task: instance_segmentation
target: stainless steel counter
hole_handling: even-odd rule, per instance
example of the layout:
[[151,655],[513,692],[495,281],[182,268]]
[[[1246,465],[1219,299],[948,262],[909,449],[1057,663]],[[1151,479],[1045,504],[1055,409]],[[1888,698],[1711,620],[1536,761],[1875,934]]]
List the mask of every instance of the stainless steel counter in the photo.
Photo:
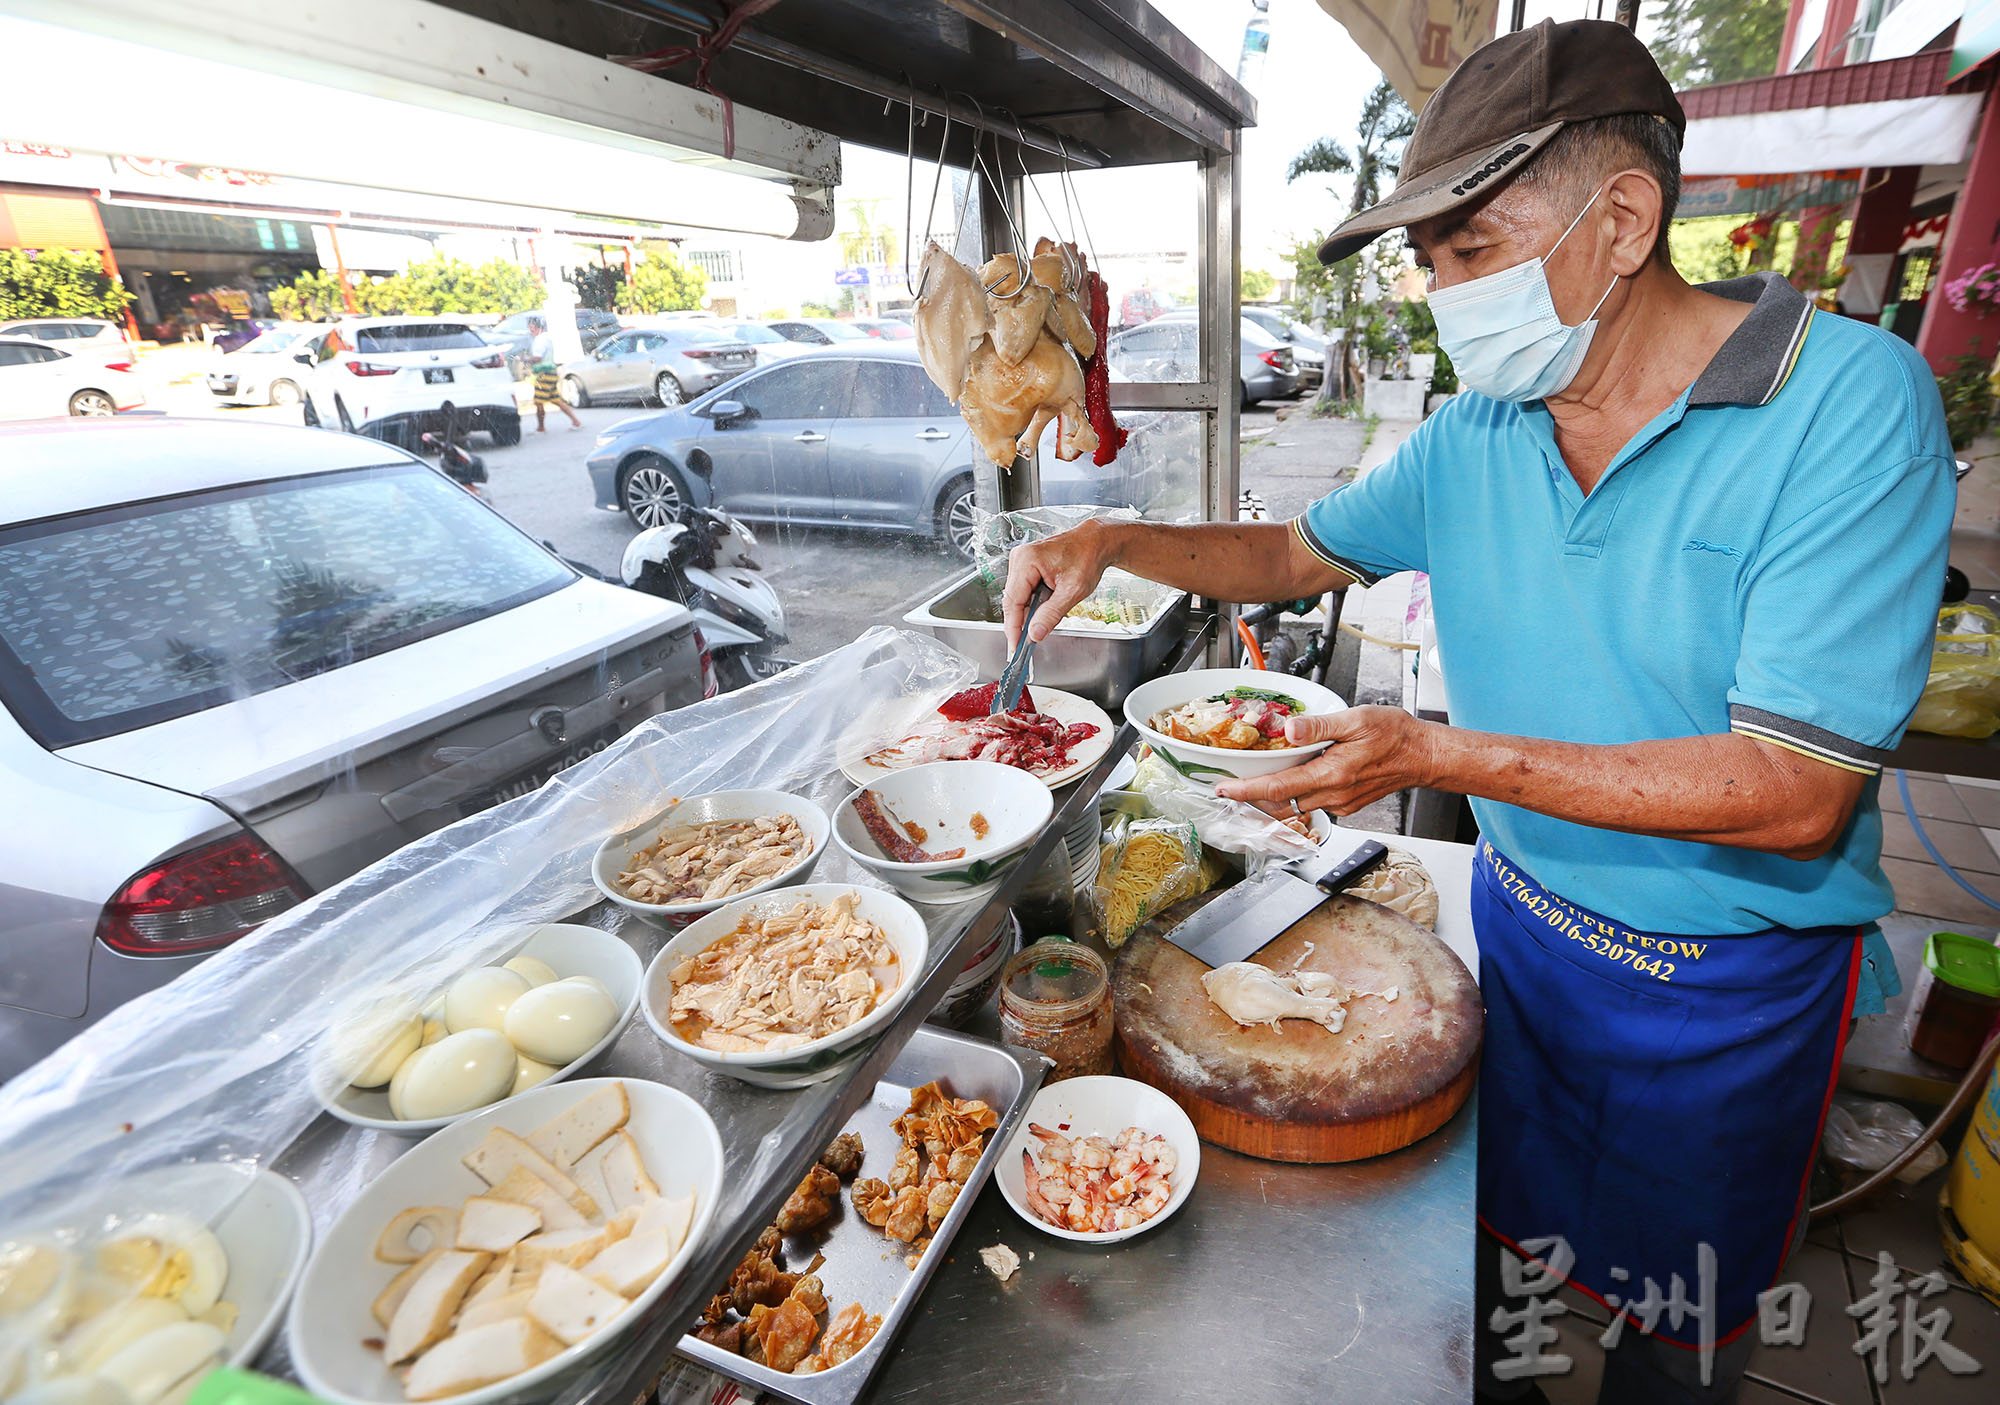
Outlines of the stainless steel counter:
[[[1261,1161],[1204,1144],[1200,1177],[1184,1208],[1167,1225],[1122,1244],[1092,1249],[1039,1232],[1014,1214],[992,1185],[980,1197],[867,1398],[876,1401],[1101,1401],[1109,1396],[1146,1402],[1228,1397],[1277,1401],[1464,1402],[1471,1394],[1476,1096],[1433,1136],[1392,1155],[1344,1165],[1304,1166]],[[1021,1270],[1003,1286],[982,1264],[978,1249],[1003,1242],[1022,1256]],[[996,1038],[997,1022],[988,1009],[967,1031]]]

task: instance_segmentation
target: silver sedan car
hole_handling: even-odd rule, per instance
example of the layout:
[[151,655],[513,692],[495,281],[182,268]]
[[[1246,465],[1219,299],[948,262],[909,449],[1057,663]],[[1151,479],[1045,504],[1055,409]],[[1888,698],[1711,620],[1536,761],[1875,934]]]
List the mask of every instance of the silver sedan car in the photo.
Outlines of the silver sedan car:
[[165,983],[210,952],[412,840],[538,785],[663,709],[697,700],[712,683],[686,608],[580,575],[427,464],[370,438],[244,422],[160,419],[0,428],[0,789],[15,820],[0,851],[0,1079],[9,1078],[121,1003]]
[[560,391],[569,402],[580,407],[606,400],[656,401],[666,407],[684,403],[749,370],[757,364],[756,348],[705,321],[685,320],[649,327],[631,328],[611,336],[581,358],[560,367]]
[[[1113,336],[1108,343],[1108,362],[1114,375],[1132,381],[1186,381],[1200,379],[1198,324],[1194,310],[1170,312]],[[1289,397],[1298,391],[1303,380],[1291,346],[1278,340],[1246,317],[1240,319],[1239,396],[1244,407],[1260,400]]]
[[[664,525],[686,501],[717,505],[739,518],[783,524],[868,527],[925,536],[962,555],[969,555],[976,522],[973,507],[974,456],[978,451],[958,410],[925,374],[911,341],[885,342],[865,337],[759,370],[684,407],[622,421],[600,434],[587,463],[598,507],[625,511],[639,527]],[[1167,476],[1167,464],[1146,451],[1155,438],[1146,434],[1111,466],[1099,468],[1088,454],[1067,463],[1054,458],[1052,430],[1042,444],[1041,488],[1046,503],[1148,507]]]

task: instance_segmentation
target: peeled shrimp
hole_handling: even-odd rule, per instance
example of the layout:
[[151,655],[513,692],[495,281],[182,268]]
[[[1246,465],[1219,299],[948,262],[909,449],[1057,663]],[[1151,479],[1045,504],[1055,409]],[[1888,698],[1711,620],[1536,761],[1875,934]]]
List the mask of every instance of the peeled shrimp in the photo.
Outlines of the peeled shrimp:
[[1028,1207],[1037,1216],[1051,1225],[1081,1233],[1100,1233],[1132,1229],[1161,1212],[1171,1200],[1178,1155],[1164,1138],[1132,1126],[1109,1138],[1095,1135],[1072,1138],[1037,1123],[1028,1128],[1040,1146],[1023,1152]]

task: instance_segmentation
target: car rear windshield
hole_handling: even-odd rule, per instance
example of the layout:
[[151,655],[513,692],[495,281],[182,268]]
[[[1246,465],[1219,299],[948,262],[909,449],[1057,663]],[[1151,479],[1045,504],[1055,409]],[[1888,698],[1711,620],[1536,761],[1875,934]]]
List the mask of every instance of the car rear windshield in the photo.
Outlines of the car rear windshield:
[[746,343],[763,344],[783,342],[787,339],[769,328],[754,324],[729,324],[724,330],[735,339]]
[[486,344],[470,326],[458,324],[428,323],[412,323],[364,327],[356,333],[357,349],[360,354],[401,353],[483,348]]
[[97,739],[188,714],[335,669],[483,619],[571,583],[574,574],[442,475],[423,465],[405,464],[236,486],[0,530],[0,695],[32,735],[51,748]]
[[854,340],[867,339],[867,333],[848,323],[840,322],[823,322],[812,325],[834,340]]

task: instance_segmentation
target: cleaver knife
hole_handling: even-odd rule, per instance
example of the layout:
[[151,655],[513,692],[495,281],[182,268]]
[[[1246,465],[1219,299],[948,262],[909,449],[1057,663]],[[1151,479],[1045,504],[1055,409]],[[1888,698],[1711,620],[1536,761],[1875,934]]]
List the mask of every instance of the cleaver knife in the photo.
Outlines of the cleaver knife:
[[1266,871],[1258,880],[1240,882],[1207,904],[1167,934],[1167,939],[1211,967],[1242,961],[1386,859],[1389,850],[1377,840],[1352,840],[1347,847],[1338,831],[1318,853]]

